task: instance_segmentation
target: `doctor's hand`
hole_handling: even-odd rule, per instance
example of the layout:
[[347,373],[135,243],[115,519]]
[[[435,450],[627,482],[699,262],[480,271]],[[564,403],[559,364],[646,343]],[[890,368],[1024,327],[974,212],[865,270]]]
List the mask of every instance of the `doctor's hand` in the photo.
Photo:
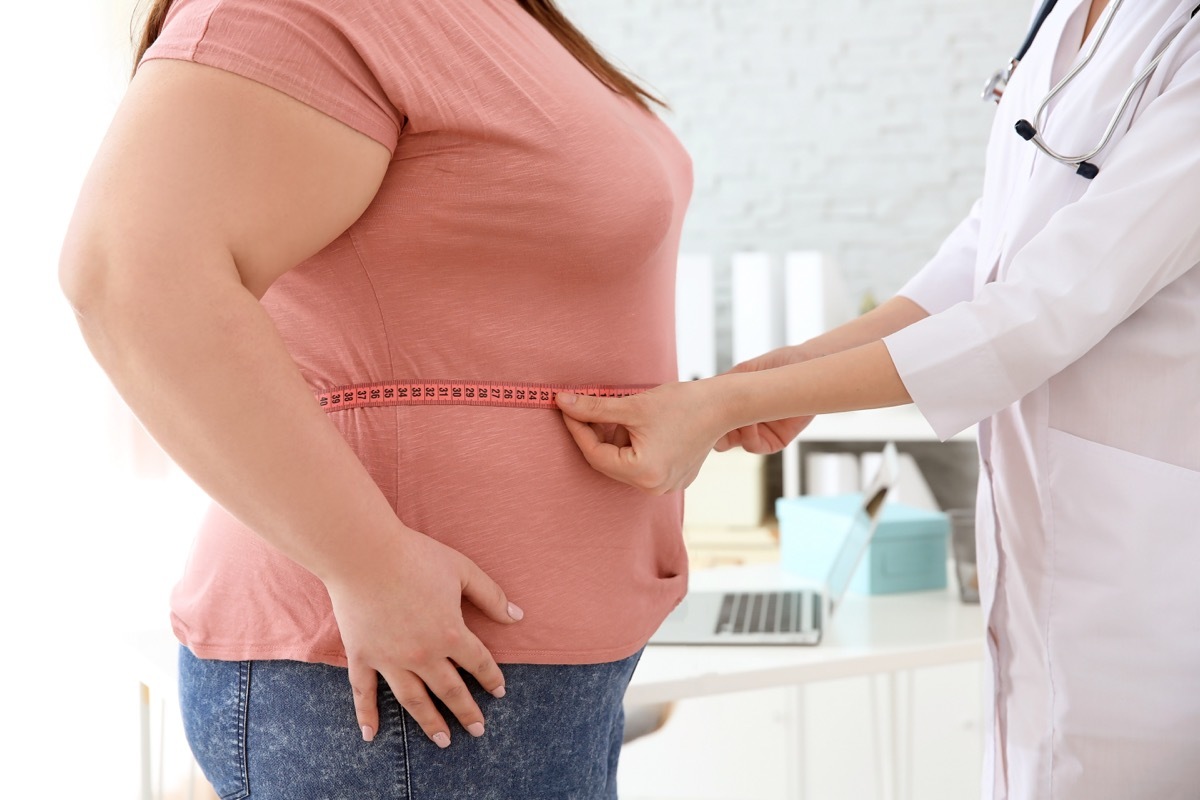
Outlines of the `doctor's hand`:
[[568,429],[589,464],[598,471],[614,479],[655,495],[683,489],[693,481],[708,454],[728,429],[721,419],[720,404],[711,380],[663,385],[640,394],[622,398],[602,398],[559,392],[556,400]]
[[[740,446],[749,453],[768,454],[780,451],[805,429],[813,420],[814,416],[804,416],[765,422],[738,428],[728,432],[718,440],[714,448],[720,453]],[[733,373],[745,373],[772,369],[806,361],[819,356],[802,344],[780,348],[736,365],[728,372]]]

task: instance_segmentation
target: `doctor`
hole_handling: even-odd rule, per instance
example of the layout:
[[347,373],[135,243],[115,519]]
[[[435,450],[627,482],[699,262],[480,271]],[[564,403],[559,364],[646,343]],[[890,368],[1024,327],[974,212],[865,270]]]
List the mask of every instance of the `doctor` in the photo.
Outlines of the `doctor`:
[[650,492],[679,491],[692,480],[710,448],[775,452],[798,434],[812,414],[914,403],[942,439],[978,422],[982,467],[977,513],[978,552],[987,635],[987,726],[984,798],[1080,800],[1200,798],[1200,267],[1200,23],[1195,0],[1064,0],[1050,12],[1002,97],[988,148],[983,195],[926,266],[892,299],[873,312],[800,346],[774,351],[711,380],[667,385],[624,400],[560,395],[564,418],[583,454],[597,470]]

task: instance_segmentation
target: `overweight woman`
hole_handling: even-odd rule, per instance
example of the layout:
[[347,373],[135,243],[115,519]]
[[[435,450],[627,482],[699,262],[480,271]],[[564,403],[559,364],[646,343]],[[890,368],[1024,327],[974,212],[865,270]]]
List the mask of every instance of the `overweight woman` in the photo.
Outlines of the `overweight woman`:
[[[1017,69],[999,106],[988,152],[983,197],[927,266],[891,300],[869,314],[798,347],[776,351],[711,380],[668,385],[625,400],[562,394],[558,401],[587,460],[605,473],[661,497],[690,483],[710,449],[737,446],[759,453],[777,450],[801,431],[808,415],[913,402],[942,438],[978,422],[982,464],[976,527],[982,597],[987,625],[985,797],[1018,800],[1195,800],[1200,794],[1200,379],[1200,22],[1195,0],[1081,1],[1058,3]],[[1114,124],[1113,139],[1089,160],[1099,174],[1051,158],[1013,130],[1020,119],[1035,120],[1048,147],[1059,154],[1088,153]],[[1043,97],[1094,49],[1094,56],[1038,116]]]
[[686,590],[680,498],[648,496],[595,474],[579,456],[552,402],[554,388],[625,391],[675,376],[671,313],[679,234],[692,183],[689,156],[648,106],[654,99],[611,66],[548,0],[155,0],[131,85],[86,179],[62,254],[61,281],[94,356],[148,430],[214,501],[171,599],[171,623],[180,643],[181,705],[190,746],[220,796],[288,800],[546,800],[614,798],[624,690],[646,640]]

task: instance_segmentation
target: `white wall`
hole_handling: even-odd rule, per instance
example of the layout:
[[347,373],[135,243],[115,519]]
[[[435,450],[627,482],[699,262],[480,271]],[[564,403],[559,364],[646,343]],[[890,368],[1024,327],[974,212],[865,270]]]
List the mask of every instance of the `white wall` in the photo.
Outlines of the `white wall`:
[[674,110],[664,116],[693,155],[697,186],[685,229],[684,249],[715,253],[722,264],[737,249],[819,249],[835,256],[857,301],[869,290],[882,301],[928,258],[969,207],[981,188],[983,149],[993,112],[977,98],[985,78],[1013,54],[1024,36],[1031,0],[620,0],[558,0],[565,13],[608,54],[666,98]]

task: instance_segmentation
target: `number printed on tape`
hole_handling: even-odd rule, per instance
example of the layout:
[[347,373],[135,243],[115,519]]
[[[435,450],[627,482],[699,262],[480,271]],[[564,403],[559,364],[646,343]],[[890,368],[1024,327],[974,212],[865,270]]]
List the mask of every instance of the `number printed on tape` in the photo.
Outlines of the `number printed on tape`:
[[329,412],[369,407],[408,405],[457,405],[547,409],[556,409],[555,398],[558,393],[568,391],[572,393],[602,397],[623,397],[639,393],[651,387],[647,385],[577,385],[524,383],[520,384],[462,381],[417,381],[416,380],[334,387],[317,395],[319,405]]

